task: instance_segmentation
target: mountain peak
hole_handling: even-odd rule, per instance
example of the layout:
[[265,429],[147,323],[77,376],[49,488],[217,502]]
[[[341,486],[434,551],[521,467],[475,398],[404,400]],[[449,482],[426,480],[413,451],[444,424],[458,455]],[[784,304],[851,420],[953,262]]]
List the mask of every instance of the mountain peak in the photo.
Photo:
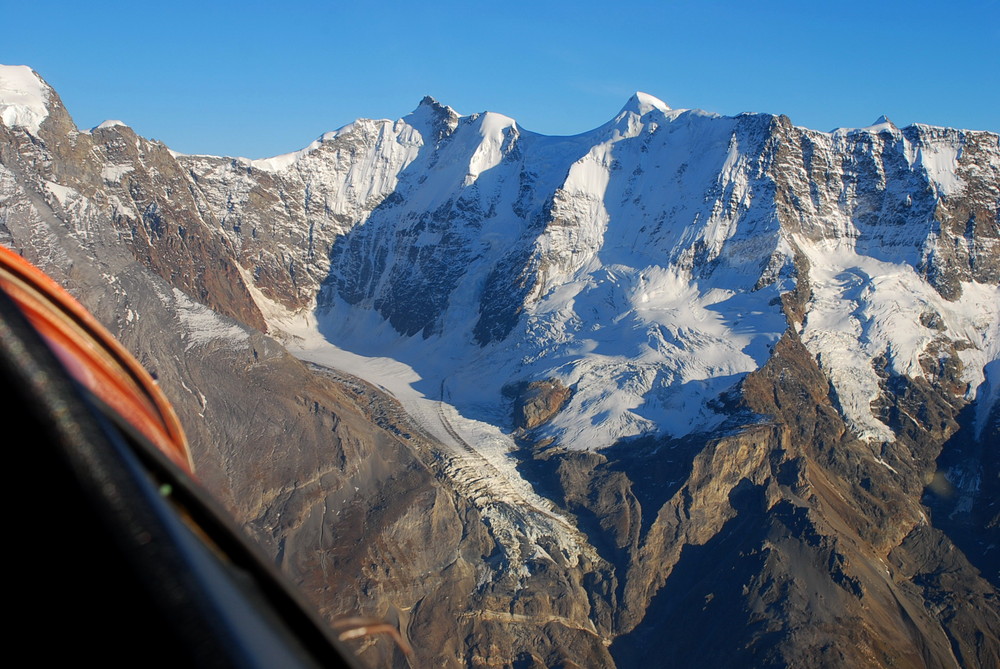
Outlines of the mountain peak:
[[438,108],[443,107],[436,99],[429,95],[425,95],[419,103],[418,108],[422,106],[426,106],[432,108]]
[[646,93],[637,91],[629,99],[619,113],[632,112],[641,116],[653,110],[658,110],[665,113],[671,109],[666,103],[656,97]]
[[432,137],[438,140],[452,131],[457,125],[459,114],[450,107],[442,104],[427,94],[420,102],[416,109],[402,120],[421,131],[425,136]]
[[114,119],[110,119],[104,121],[95,127],[91,128],[91,131],[95,130],[111,128],[120,126],[121,127],[128,127],[127,124],[120,120]]
[[452,117],[459,117],[458,113],[450,107],[439,102],[433,97],[429,95],[425,95],[421,100],[417,107],[410,113],[410,117],[416,116],[431,115],[437,117],[441,116]]
[[48,114],[49,88],[29,66],[14,66],[0,65],[0,118],[9,127],[22,127],[35,134]]

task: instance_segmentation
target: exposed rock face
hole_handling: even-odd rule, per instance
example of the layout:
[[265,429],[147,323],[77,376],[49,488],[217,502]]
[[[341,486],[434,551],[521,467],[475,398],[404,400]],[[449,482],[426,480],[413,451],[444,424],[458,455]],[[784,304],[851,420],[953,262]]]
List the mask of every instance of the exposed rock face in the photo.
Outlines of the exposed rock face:
[[0,125],[0,152],[5,178],[15,184],[23,198],[52,211],[53,216],[69,224],[69,228],[78,238],[107,233],[96,229],[100,226],[113,228],[115,242],[128,248],[136,259],[159,274],[173,286],[219,312],[261,329],[267,327],[241,276],[225,241],[217,236],[215,219],[203,217],[189,189],[189,179],[164,145],[137,137],[128,127],[119,125],[97,128],[90,135],[78,132],[54,91],[50,91],[49,111],[36,136]]
[[[787,118],[752,113],[730,118],[674,109],[640,94],[603,128],[568,139],[536,136],[496,113],[461,117],[429,98],[400,122],[360,120],[295,154],[260,161],[177,155],[116,123],[79,133],[54,92],[39,81],[37,105],[0,108],[0,239],[66,285],[156,374],[189,431],[200,477],[328,617],[370,615],[394,622],[416,648],[416,666],[840,666],[991,667],[1000,665],[1000,607],[998,603],[1000,388],[1000,141],[995,134],[880,122],[867,129],[821,133],[793,126]],[[438,396],[441,431],[372,384],[341,371],[303,365],[265,330],[293,344],[313,334],[300,321],[344,346],[409,363],[424,397]],[[372,665],[407,666],[389,641],[368,639],[357,648]],[[505,468],[505,432],[517,434],[517,475]],[[483,431],[470,416],[494,420],[503,430]]]
[[525,430],[531,430],[549,421],[562,407],[570,396],[570,389],[564,386],[557,380],[536,381],[526,384],[516,392],[515,404],[514,427]]

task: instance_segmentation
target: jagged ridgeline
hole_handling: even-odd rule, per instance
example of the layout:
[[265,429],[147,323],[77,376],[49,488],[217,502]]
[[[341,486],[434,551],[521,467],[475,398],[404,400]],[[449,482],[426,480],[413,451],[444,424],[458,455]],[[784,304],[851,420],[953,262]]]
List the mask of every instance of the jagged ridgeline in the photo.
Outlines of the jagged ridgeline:
[[[358,120],[294,153],[262,160],[176,154],[116,121],[79,131],[53,90],[26,67],[1,67],[0,77],[0,239],[72,290],[154,373],[189,431],[199,476],[329,619],[354,614],[393,622],[415,648],[417,666],[997,667],[1000,663],[1000,409],[1000,139],[993,133],[878,121],[868,128],[820,132],[795,126],[784,116],[678,110],[638,92],[608,124],[573,137],[542,136],[492,112],[463,116],[429,98],[401,120]],[[362,659],[375,667],[407,663],[390,641],[375,639],[357,645]]]

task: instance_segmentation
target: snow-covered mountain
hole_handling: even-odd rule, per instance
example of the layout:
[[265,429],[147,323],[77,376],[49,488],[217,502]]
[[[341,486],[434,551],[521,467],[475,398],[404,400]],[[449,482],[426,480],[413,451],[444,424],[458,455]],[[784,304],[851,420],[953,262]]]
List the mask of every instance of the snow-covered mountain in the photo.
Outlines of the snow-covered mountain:
[[[157,371],[190,424],[206,480],[330,614],[347,605],[396,621],[404,633],[443,641],[425,662],[645,665],[654,656],[713,666],[886,664],[991,666],[1000,652],[995,557],[1000,467],[1000,138],[994,133],[916,125],[900,129],[883,116],[871,127],[820,132],[795,126],[784,116],[675,110],[649,94],[636,93],[613,119],[590,132],[568,137],[542,136],[493,111],[464,116],[428,97],[402,120],[359,120],[292,153],[262,160],[176,154],[115,121],[79,132],[53,90],[28,68],[1,67],[0,77],[0,238],[72,288]],[[279,341],[300,358],[340,369],[320,392],[315,375],[279,361]],[[332,551],[358,575],[332,591],[327,580]],[[323,439],[334,432],[337,459]]]
[[[926,377],[947,361],[961,369],[962,400],[989,397],[980,404],[984,417],[995,400],[997,382],[984,372],[995,359],[1000,306],[996,208],[1000,155],[995,134],[918,126],[900,130],[883,118],[868,128],[821,133],[795,127],[784,117],[749,113],[732,118],[678,109],[638,92],[614,119],[593,131],[572,137],[547,137],[523,130],[509,117],[489,112],[462,117],[428,98],[402,121],[361,121],[325,136],[301,152],[261,162],[180,157],[198,179],[233,244],[253,250],[261,228],[284,222],[289,242],[265,269],[261,289],[290,311],[313,310],[323,335],[339,345],[370,354],[388,350],[415,367],[430,389],[445,384],[462,410],[502,421],[502,387],[550,378],[572,389],[572,398],[542,432],[569,448],[601,449],[627,437],[655,433],[677,436],[714,429],[726,419],[717,399],[768,359],[770,349],[788,327],[794,328],[827,373],[851,427],[870,440],[892,442],[895,436],[870,406],[881,395],[884,376]],[[813,292],[802,317],[789,323],[779,296],[805,281]],[[293,299],[273,293],[271,273],[297,286]],[[274,204],[263,212],[250,195],[268,191]]]

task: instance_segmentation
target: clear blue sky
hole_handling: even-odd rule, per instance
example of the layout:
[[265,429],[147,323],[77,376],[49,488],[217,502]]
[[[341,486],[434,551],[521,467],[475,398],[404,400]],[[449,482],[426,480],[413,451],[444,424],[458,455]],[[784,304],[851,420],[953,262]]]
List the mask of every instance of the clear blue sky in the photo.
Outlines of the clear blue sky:
[[548,134],[576,134],[609,120],[636,89],[655,95],[676,108],[699,108],[728,115],[748,111],[784,113],[796,124],[822,130],[870,125],[883,112],[900,126],[915,122],[1000,131],[1000,0],[826,2],[819,0],[570,2],[449,0],[357,2],[171,0],[163,3],[0,0],[0,63],[31,65],[59,92],[78,125],[85,129],[112,117],[182,152],[262,157],[298,150],[320,134],[362,117],[398,118],[410,112],[427,93],[463,114],[489,110],[511,115],[524,128]]

